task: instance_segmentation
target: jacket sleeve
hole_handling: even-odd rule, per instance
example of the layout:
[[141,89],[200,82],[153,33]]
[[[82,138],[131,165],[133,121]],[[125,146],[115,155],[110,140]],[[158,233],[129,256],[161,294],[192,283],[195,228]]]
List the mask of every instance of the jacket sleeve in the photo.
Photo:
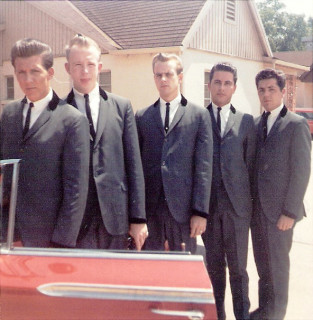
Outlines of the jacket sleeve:
[[193,214],[204,217],[208,215],[209,209],[209,205],[211,189],[212,176],[213,154],[213,147],[212,128],[210,116],[206,109],[204,109],[201,118],[199,125],[198,132],[196,140],[195,149],[195,162],[193,191],[192,202],[192,206]]
[[89,163],[90,144],[89,137],[89,127],[87,119],[81,114],[75,117],[67,129],[66,134],[62,158],[63,165],[62,170],[63,194],[61,207],[59,211],[58,218],[53,234],[52,241],[63,246],[73,247],[76,245],[76,241],[84,213],[88,189]]
[[132,108],[131,104],[128,103],[124,121],[123,144],[124,149],[125,165],[128,182],[128,195],[129,201],[128,205],[129,215],[129,223],[146,223],[145,202],[145,191],[143,171],[139,146],[138,135],[135,118]]
[[298,213],[302,211],[300,209],[303,204],[303,200],[309,180],[311,167],[311,136],[308,124],[304,118],[302,121],[297,123],[292,138],[290,150],[290,165],[291,163],[289,182],[286,194],[284,206],[282,214],[295,219],[299,218]]

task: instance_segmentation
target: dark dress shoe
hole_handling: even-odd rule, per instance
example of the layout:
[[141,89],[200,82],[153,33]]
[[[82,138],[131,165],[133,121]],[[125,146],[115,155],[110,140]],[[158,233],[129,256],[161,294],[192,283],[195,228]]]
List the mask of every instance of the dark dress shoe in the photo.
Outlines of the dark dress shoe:
[[250,320],[267,320],[268,317],[267,316],[265,311],[261,309],[259,309],[259,308],[255,310],[249,314],[250,318]]

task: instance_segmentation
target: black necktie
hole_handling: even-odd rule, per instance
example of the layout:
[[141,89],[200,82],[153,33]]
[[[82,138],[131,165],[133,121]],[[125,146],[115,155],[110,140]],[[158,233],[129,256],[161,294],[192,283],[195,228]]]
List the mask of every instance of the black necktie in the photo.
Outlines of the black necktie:
[[222,108],[220,107],[218,107],[217,110],[218,110],[217,117],[217,124],[220,134],[221,132],[221,118],[220,113]]
[[89,95],[87,94],[84,95],[85,101],[86,114],[89,122],[90,130],[90,134],[93,140],[95,140],[96,133],[94,128],[93,121],[92,119],[90,106],[89,101]]
[[31,102],[29,105],[29,107],[27,113],[24,127],[23,132],[23,139],[25,136],[29,130],[30,125],[31,111],[32,107],[33,109],[34,104]]
[[263,137],[263,141],[265,141],[267,137],[267,122],[268,118],[271,113],[269,112],[264,112],[262,116],[262,123]]
[[165,132],[167,133],[169,128],[169,116],[170,108],[170,104],[168,101],[166,104],[166,113],[164,127]]

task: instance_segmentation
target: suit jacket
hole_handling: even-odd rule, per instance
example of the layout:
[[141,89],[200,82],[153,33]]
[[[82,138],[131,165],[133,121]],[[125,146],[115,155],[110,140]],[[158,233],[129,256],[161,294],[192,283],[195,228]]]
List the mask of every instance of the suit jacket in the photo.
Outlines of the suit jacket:
[[[249,217],[252,213],[252,189],[251,191],[256,145],[256,138],[254,122],[252,115],[242,113],[237,110],[231,105],[229,117],[223,137],[221,137],[214,115],[211,103],[208,108],[211,118],[213,131],[214,149],[214,154],[219,159],[214,160],[215,165],[220,167],[213,169],[213,183],[219,172],[229,198],[237,215],[241,217]],[[212,186],[212,201],[216,198],[218,190]]]
[[160,112],[160,100],[148,107],[137,112],[136,117],[138,133],[145,179],[146,191],[146,206],[148,215],[153,215],[157,207],[159,198],[163,188],[169,209],[175,220],[181,223],[187,222],[192,214],[207,215],[209,209],[209,205],[212,170],[212,155],[213,151],[211,123],[208,114],[205,109],[197,106],[189,102],[182,96],[181,104],[178,109],[166,135],[162,122]]
[[258,136],[255,178],[255,188],[254,193],[259,199],[264,213],[271,222],[276,223],[279,217],[283,214],[299,220],[305,215],[303,200],[310,176],[311,152],[311,137],[308,125],[306,119],[291,112],[284,105],[284,107],[270,131],[267,139],[263,143],[262,126],[261,116],[256,119],[256,128]]
[[21,160],[16,213],[17,217],[16,223],[23,242],[27,246],[48,246],[51,241],[67,246],[74,247],[83,216],[88,187],[89,142],[86,136],[89,129],[88,123],[81,113],[63,102],[53,92],[53,98],[30,129],[23,139],[22,133],[23,129],[23,109],[26,99],[9,104],[4,110],[0,122],[0,130],[1,134],[0,141],[1,159],[17,158]]
[[[96,130],[96,136],[93,146],[92,158],[93,174],[97,190],[98,199],[104,224],[109,233],[113,235],[119,235],[128,233],[129,227],[129,223],[136,223],[145,222],[144,187],[144,181],[141,161],[135,120],[130,101],[126,99],[110,93],[107,93],[100,88],[100,101],[98,122]],[[76,104],[73,91],[71,91],[67,98],[67,102],[77,107]]]

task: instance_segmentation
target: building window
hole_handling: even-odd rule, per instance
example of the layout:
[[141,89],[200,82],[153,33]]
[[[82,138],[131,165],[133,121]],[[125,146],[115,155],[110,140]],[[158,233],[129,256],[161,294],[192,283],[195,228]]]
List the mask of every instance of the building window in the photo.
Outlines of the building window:
[[13,100],[14,98],[14,78],[13,76],[10,76],[6,77],[6,84],[7,92],[6,99],[9,100]]
[[225,20],[226,22],[235,23],[236,21],[236,0],[226,0],[225,3]]
[[209,80],[210,76],[210,72],[206,71],[205,70],[204,77],[204,107],[207,107],[211,102],[211,96],[210,92],[208,88]]
[[101,72],[99,78],[99,84],[102,89],[108,92],[111,92],[111,71],[103,71],[105,72]]

